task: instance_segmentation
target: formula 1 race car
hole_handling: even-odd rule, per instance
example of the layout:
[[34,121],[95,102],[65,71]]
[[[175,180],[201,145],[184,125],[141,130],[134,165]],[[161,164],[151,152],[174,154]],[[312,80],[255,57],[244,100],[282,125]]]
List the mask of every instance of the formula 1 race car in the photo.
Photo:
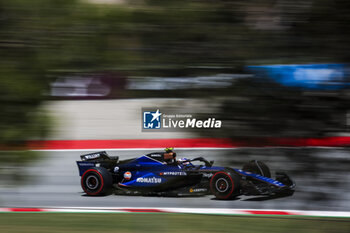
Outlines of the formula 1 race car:
[[284,196],[293,195],[295,184],[285,172],[276,172],[276,178],[272,180],[269,168],[261,161],[253,160],[244,165],[242,169],[237,169],[213,166],[213,161],[208,161],[202,157],[198,157],[193,159],[184,159],[176,160],[176,155],[171,148],[163,152],[156,152],[144,155],[140,157],[126,160],[119,161],[118,157],[109,156],[105,151],[81,155],[81,161],[77,161],[81,178],[81,185],[85,193],[91,196],[111,194],[114,190],[116,194],[129,194],[171,196],[188,196],[213,194],[217,199],[228,200],[240,195],[273,195]]

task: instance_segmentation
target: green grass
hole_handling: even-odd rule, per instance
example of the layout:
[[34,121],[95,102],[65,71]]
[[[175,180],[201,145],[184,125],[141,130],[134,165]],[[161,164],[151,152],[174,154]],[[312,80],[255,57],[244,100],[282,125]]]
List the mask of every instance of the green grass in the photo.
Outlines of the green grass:
[[213,215],[177,214],[118,214],[90,213],[86,214],[52,213],[0,213],[0,232],[6,233],[29,232],[37,233],[48,232],[52,233],[61,232],[101,232],[105,233],[112,232],[150,232],[154,233],[159,232],[163,233],[170,232],[192,233],[233,232],[245,233],[252,232],[265,232],[272,233],[276,232],[291,233],[299,233],[303,232],[312,233],[335,233],[350,232],[350,218],[327,218],[305,217],[268,217]]

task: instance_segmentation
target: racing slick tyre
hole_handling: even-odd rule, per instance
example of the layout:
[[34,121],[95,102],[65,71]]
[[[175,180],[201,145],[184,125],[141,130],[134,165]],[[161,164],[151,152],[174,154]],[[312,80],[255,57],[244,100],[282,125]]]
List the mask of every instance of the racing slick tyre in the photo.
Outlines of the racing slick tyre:
[[261,161],[255,160],[251,160],[253,161],[250,161],[243,166],[242,170],[257,174],[258,174],[265,177],[271,178],[271,173],[269,168],[266,164]]
[[112,186],[113,180],[111,174],[105,168],[101,167],[95,167],[85,171],[81,178],[81,185],[85,193],[90,196],[98,196],[110,194],[112,190]]
[[225,171],[220,171],[214,174],[211,179],[210,182],[210,189],[217,199],[223,200],[227,200],[232,199],[240,194],[240,176],[229,170],[223,170]]

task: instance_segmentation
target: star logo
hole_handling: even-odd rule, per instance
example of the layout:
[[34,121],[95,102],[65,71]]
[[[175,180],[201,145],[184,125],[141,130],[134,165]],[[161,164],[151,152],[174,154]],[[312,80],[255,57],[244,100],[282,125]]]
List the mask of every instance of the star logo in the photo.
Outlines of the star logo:
[[152,122],[157,119],[158,122],[159,120],[159,116],[161,116],[161,113],[159,113],[159,109],[156,109],[158,110],[154,113],[151,113],[151,114],[153,117],[151,121]]

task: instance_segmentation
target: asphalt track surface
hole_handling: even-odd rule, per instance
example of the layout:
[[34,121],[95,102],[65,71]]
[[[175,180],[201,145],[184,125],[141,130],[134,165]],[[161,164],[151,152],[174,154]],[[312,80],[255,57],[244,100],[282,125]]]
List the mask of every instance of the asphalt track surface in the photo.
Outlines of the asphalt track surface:
[[[211,195],[199,197],[166,197],[144,196],[129,196],[113,195],[101,197],[94,197],[86,196],[82,191],[76,162],[81,154],[88,153],[93,151],[40,151],[41,159],[18,171],[26,175],[26,183],[19,185],[9,185],[10,181],[2,183],[0,187],[0,207],[147,207],[151,208],[164,207],[209,208],[268,209],[346,211],[350,210],[350,187],[349,176],[350,172],[341,173],[341,185],[331,185],[330,179],[340,179],[337,175],[324,169],[321,170],[317,180],[311,175],[294,173],[290,174],[297,184],[297,189],[293,196],[278,198],[269,198],[249,196],[241,196],[235,200],[225,201],[217,200]],[[209,150],[200,150],[177,150],[178,157],[194,158],[201,155],[209,160],[215,160],[215,165],[225,166],[234,164],[238,168],[254,157],[233,149]],[[261,160],[265,160],[273,172],[288,167],[298,166],[298,164],[280,165],[288,162],[288,159],[283,158],[278,161],[265,155],[265,157],[257,156]],[[122,159],[132,158],[155,150],[149,150],[131,151],[107,151],[111,155],[117,155]],[[349,162],[347,151],[341,151],[334,149],[328,149],[319,153],[320,158],[326,154]]]

